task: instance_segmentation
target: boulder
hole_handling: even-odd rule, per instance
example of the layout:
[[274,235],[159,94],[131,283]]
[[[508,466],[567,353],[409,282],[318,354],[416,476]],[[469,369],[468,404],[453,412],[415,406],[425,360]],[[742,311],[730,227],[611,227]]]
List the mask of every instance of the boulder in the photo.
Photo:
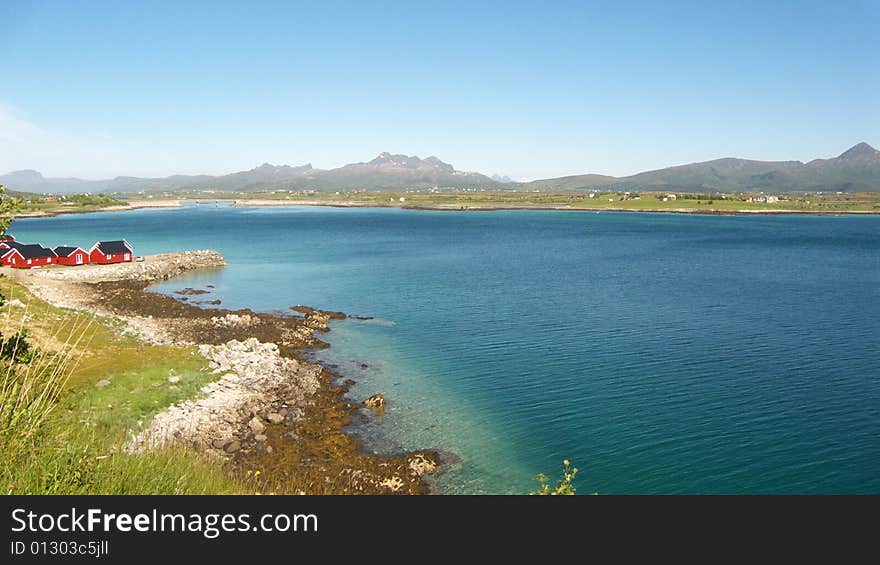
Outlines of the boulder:
[[375,394],[363,401],[364,405],[370,408],[381,408],[385,406],[385,400],[383,394]]
[[227,453],[233,453],[238,451],[242,448],[240,442],[234,440],[230,442],[223,446],[223,450]]
[[270,423],[274,424],[278,424],[284,421],[284,416],[279,413],[274,412],[267,414],[266,418]]
[[265,430],[265,425],[259,418],[255,416],[249,421],[248,425],[252,432],[256,435],[262,434]]
[[98,388],[103,388],[110,385],[111,383],[112,382],[106,379],[101,379],[94,385]]
[[430,457],[429,457],[422,453],[417,453],[410,457],[407,464],[411,475],[418,477],[435,472],[438,467],[437,461]]

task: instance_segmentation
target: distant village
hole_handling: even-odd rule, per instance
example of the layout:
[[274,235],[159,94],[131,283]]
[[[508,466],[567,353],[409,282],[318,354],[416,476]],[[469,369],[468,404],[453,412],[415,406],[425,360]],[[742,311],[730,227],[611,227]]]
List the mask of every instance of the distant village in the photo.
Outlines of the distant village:
[[130,262],[136,259],[132,246],[126,240],[106,241],[98,241],[89,250],[76,246],[58,246],[53,249],[45,247],[40,244],[26,244],[15,241],[14,236],[6,235],[0,238],[0,265],[15,268],[27,269],[52,265],[75,266],[93,263],[98,264],[108,264]]

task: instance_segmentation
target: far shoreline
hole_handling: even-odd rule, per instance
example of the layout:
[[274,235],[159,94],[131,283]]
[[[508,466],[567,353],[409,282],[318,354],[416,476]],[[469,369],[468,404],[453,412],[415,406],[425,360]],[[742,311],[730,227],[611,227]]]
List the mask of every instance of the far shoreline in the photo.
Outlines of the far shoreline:
[[615,207],[583,207],[552,205],[527,205],[521,206],[501,205],[495,206],[429,205],[348,201],[344,200],[336,201],[292,200],[209,198],[148,201],[132,201],[127,205],[113,206],[84,210],[60,210],[48,212],[44,211],[16,214],[13,219],[42,218],[53,217],[61,215],[109,212],[123,212],[144,209],[177,209],[185,207],[186,202],[208,202],[213,201],[232,202],[233,208],[314,207],[345,208],[381,208],[420,211],[468,212],[521,211],[554,211],[632,213],[731,216],[774,216],[797,215],[836,216],[848,215],[873,216],[880,215],[880,210],[808,210],[786,209],[718,209],[696,208],[637,208]]
[[20,213],[14,215],[14,219],[27,218],[36,218],[53,217],[61,215],[93,213],[100,212],[115,212],[128,211],[142,209],[160,209],[179,208],[183,207],[180,199],[168,200],[146,201],[134,200],[130,201],[126,204],[122,204],[117,206],[109,206],[92,209],[62,209],[50,211],[40,211]]

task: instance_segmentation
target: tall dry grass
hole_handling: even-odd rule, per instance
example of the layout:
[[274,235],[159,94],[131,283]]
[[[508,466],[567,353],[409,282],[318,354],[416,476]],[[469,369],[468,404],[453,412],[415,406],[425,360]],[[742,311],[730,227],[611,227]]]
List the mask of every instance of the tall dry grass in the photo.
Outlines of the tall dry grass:
[[[72,318],[56,325],[51,340],[61,343],[60,351],[52,352],[45,348],[35,348],[27,339],[25,323],[29,318],[30,301],[24,305],[18,323],[18,331],[10,336],[4,335],[0,341],[0,350],[6,354],[0,360],[0,452],[9,455],[11,451],[24,449],[37,432],[56,406],[58,397],[84,354],[91,336],[89,330],[93,322],[91,318],[72,313]],[[14,326],[13,306],[6,305],[6,327]]]

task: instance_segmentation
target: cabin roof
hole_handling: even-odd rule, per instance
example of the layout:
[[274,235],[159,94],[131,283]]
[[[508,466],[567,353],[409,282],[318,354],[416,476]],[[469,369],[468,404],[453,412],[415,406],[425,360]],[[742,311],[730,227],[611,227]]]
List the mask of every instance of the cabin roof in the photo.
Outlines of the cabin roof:
[[83,251],[80,247],[70,246],[58,246],[54,248],[55,254],[61,257],[69,257],[77,251]]
[[99,241],[93,246],[92,250],[97,249],[102,253],[109,254],[132,253],[133,251],[131,246],[126,240],[117,240],[115,241]]
[[57,255],[52,249],[46,248],[38,244],[22,244],[15,242],[8,242],[11,250],[13,249],[18,251],[21,256],[26,259],[34,259],[48,257],[56,257]]

